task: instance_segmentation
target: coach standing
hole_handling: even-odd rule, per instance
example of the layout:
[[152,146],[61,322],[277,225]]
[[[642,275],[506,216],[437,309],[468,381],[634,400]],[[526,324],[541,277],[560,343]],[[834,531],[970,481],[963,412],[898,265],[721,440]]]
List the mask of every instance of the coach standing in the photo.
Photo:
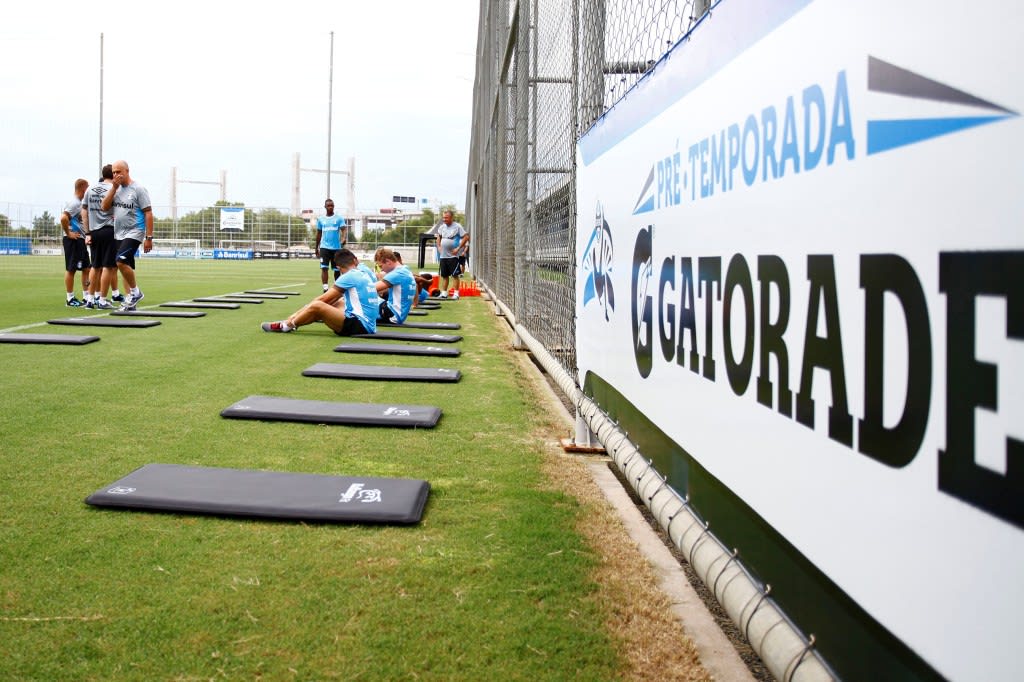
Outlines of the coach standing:
[[[65,206],[61,215],[61,226],[64,232],[63,247],[65,258],[65,270],[66,306],[71,307],[81,307],[88,298],[89,284],[88,278],[91,265],[85,243],[80,216],[82,209],[82,200],[89,182],[84,179],[77,179],[74,188],[74,196]],[[77,271],[82,271],[83,301],[74,297],[74,276]]]
[[126,311],[134,310],[144,295],[138,287],[135,272],[135,255],[140,245],[146,254],[152,249],[153,231],[153,220],[150,197],[148,191],[130,178],[128,164],[123,159],[112,163],[113,177],[113,184],[111,189],[103,199],[102,209],[108,211],[113,207],[115,236],[118,243],[116,258],[117,267],[129,288],[129,296],[120,309]]

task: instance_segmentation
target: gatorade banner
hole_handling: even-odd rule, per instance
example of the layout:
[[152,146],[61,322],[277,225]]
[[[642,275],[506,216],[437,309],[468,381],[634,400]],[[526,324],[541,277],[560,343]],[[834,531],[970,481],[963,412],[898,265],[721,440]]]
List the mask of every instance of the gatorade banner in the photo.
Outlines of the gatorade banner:
[[1015,4],[996,2],[936,6],[934,2],[724,0],[581,139],[578,146],[577,345],[580,384],[599,376],[741,499],[874,618],[944,676],[959,680],[1023,679],[1024,665],[1015,652],[1024,597],[1024,315],[1024,120],[1024,79],[1010,74],[1020,60],[1021,24]]

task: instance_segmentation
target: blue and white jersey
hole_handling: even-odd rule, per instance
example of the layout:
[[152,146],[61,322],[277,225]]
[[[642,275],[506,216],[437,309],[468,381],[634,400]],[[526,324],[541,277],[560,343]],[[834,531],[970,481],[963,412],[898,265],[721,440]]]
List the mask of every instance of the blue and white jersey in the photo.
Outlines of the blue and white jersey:
[[454,252],[458,249],[461,243],[462,239],[467,233],[463,227],[458,222],[454,222],[450,225],[446,225],[442,223],[437,226],[436,233],[441,238],[440,245],[440,258],[453,258],[457,257]]
[[361,262],[357,266],[358,269],[366,274],[375,285],[378,280],[377,276],[373,269]]
[[368,333],[375,333],[379,309],[378,298],[374,282],[362,271],[356,267],[344,273],[336,280],[335,285],[345,293],[345,317],[353,317],[359,320]]
[[108,192],[112,187],[111,183],[101,181],[89,187],[86,192],[83,202],[85,207],[88,211],[90,232],[108,226],[112,226],[114,222],[113,209],[106,211],[101,210],[101,205]]
[[395,268],[384,276],[383,280],[391,285],[388,291],[387,305],[392,312],[396,322],[403,323],[407,317],[416,293],[416,281],[407,266],[402,265]]
[[113,204],[115,239],[122,240],[130,238],[142,242],[145,236],[145,209],[151,208],[150,196],[147,190],[137,183],[133,182],[132,184],[120,186],[117,190]]
[[342,248],[341,235],[341,231],[346,225],[345,219],[336,214],[332,216],[325,216],[317,218],[316,224],[317,230],[321,233],[320,248],[335,250]]
[[75,196],[64,205],[63,212],[68,213],[70,218],[69,231],[75,233],[82,234],[82,227],[80,215],[82,210],[82,201]]

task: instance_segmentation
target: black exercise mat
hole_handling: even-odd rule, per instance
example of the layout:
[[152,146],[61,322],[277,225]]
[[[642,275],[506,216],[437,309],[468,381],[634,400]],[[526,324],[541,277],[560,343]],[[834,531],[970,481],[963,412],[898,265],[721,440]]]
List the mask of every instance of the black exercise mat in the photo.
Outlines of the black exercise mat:
[[146,328],[160,325],[161,321],[148,319],[143,320],[139,319],[122,319],[103,316],[95,316],[91,317],[72,317],[48,320],[47,323],[57,325],[86,326],[122,327],[141,328]]
[[377,327],[400,328],[423,329],[454,330],[461,330],[461,324],[453,322],[408,322],[402,323],[386,322],[378,320]]
[[169,302],[160,304],[160,307],[187,308],[194,309],[239,309],[241,304],[235,303],[205,303],[183,302]]
[[365,403],[351,403],[283,398],[257,395],[248,397],[222,410],[221,416],[231,418],[305,422],[319,424],[358,425],[400,427],[434,427],[440,418],[442,409],[433,406]]
[[461,377],[461,371],[454,369],[382,366],[372,365],[360,365],[329,363],[316,363],[302,372],[303,376],[350,379],[397,381],[448,382],[458,382]]
[[99,336],[84,336],[74,335],[52,334],[18,333],[5,333],[0,335],[0,343],[33,344],[83,345],[101,340]]
[[412,310],[411,309],[408,313],[409,316],[425,316],[429,314],[426,311]]
[[291,296],[298,296],[302,294],[300,292],[288,291],[274,291],[266,292],[254,290],[248,290],[243,293],[250,294],[259,294],[270,293],[278,295]]
[[454,343],[462,340],[462,336],[458,335],[451,335],[407,332],[409,333],[389,331],[378,331],[373,334],[354,334],[352,338],[362,338],[392,340],[407,341],[415,341],[439,343]]
[[343,343],[334,348],[334,352],[406,355],[429,356],[456,357],[460,355],[460,350],[456,348],[444,348],[440,347],[394,344],[381,344],[361,343],[349,344]]
[[127,311],[113,310],[110,314],[116,316],[149,317],[172,318],[196,318],[205,316],[207,313],[198,311],[190,312],[164,311],[140,310]]
[[413,479],[362,477],[188,466],[169,464],[147,464],[87,497],[85,503],[98,507],[325,522],[414,524],[420,522],[430,489],[429,482]]
[[285,300],[289,298],[287,295],[266,293],[241,293],[239,294],[231,294],[228,298],[258,299],[275,300]]
[[210,303],[225,303],[248,304],[262,304],[264,300],[253,298],[248,299],[244,298],[237,298],[226,296],[220,297],[205,297],[191,299],[195,302]]
[[439,310],[443,307],[435,304],[421,303],[417,307],[418,309],[427,311],[432,310]]

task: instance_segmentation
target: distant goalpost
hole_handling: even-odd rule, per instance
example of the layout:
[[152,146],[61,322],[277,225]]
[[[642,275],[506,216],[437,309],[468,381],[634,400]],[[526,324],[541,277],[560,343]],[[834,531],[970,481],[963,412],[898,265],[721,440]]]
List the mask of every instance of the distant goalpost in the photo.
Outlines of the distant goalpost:
[[153,248],[149,253],[145,253],[140,250],[140,255],[147,257],[202,259],[202,251],[200,239],[173,239],[157,238],[153,240]]

